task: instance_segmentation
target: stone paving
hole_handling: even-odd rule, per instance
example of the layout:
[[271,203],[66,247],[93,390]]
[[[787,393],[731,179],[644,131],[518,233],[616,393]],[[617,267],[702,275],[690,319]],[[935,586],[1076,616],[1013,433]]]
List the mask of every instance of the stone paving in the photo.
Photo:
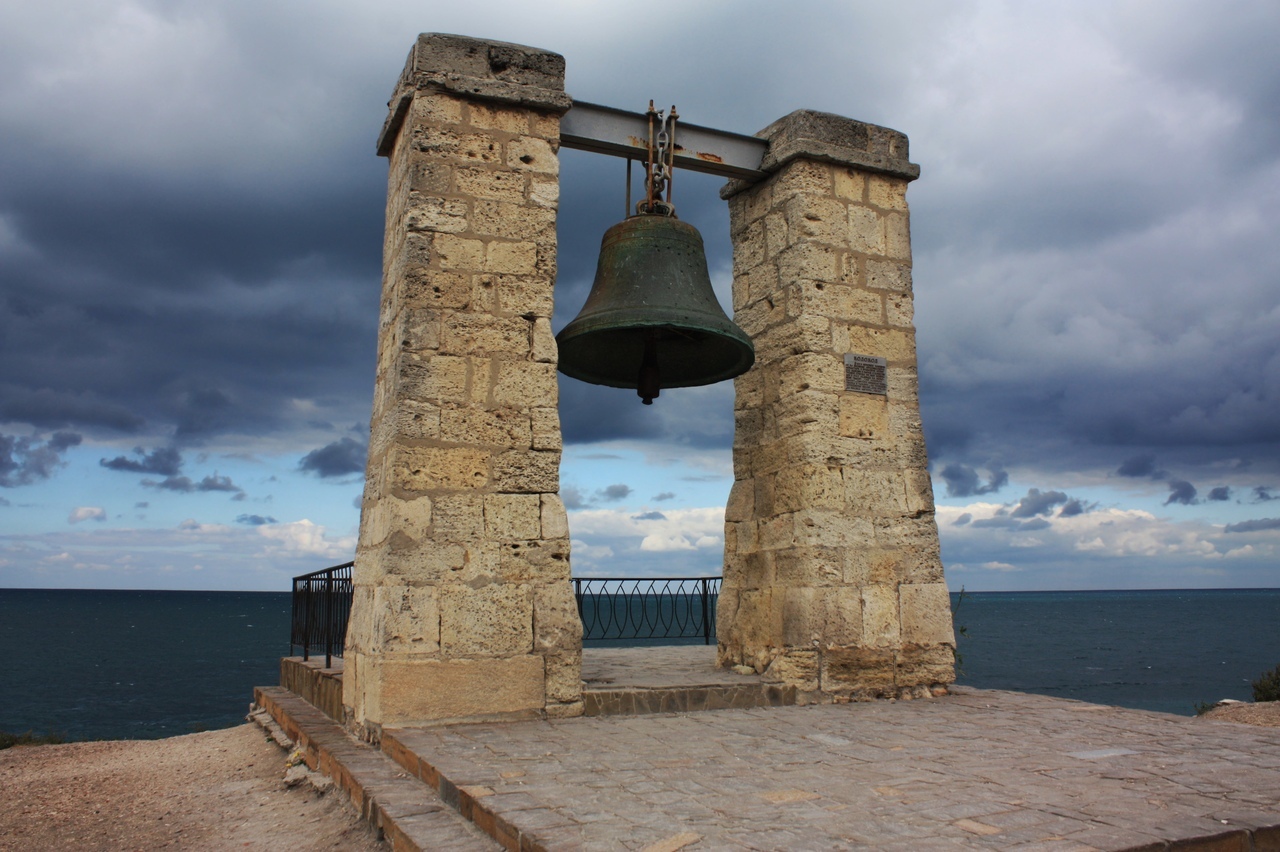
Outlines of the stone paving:
[[[399,819],[421,812],[456,834],[437,811],[443,802],[510,850],[820,849],[1227,850],[1280,852],[1280,730],[1124,709],[1019,693],[958,688],[948,697],[910,701],[774,707],[384,730],[382,751],[424,784],[422,794],[401,793],[389,805]],[[713,669],[710,648],[586,650],[583,670],[589,686],[607,684],[623,690],[698,688],[710,683],[742,684],[756,679]],[[320,725],[333,754],[362,750],[319,713],[296,698],[281,702],[307,718],[293,729]],[[372,813],[381,794],[371,786],[363,812]],[[403,848],[436,848],[437,840]]]
[[928,700],[473,725],[388,731],[394,747],[411,751],[469,800],[467,807],[521,835],[522,848],[573,849],[1015,849],[1019,850],[1164,849],[1168,842],[1200,838],[1200,844],[1175,848],[1280,849],[1280,732],[1015,693],[960,689],[950,697]]

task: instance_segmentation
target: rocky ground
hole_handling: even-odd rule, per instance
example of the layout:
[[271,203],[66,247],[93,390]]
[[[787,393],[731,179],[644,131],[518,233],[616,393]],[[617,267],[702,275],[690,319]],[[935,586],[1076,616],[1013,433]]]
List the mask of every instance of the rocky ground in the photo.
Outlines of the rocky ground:
[[254,850],[307,849],[386,850],[339,792],[319,793],[306,782],[287,788],[284,779],[287,754],[252,723],[237,727],[160,740],[110,741],[16,747],[0,751],[0,850],[122,850],[145,849]]

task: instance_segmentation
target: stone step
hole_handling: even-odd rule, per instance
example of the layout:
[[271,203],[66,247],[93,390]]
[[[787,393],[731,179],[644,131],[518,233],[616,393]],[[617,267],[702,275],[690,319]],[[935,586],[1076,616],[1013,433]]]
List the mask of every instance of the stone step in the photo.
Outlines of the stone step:
[[357,740],[315,707],[282,687],[256,687],[255,698],[257,705],[266,710],[303,755],[308,767],[329,776],[348,797],[363,819],[370,823],[394,850],[493,850],[501,847],[456,809],[443,801],[434,789],[406,771],[386,754]]

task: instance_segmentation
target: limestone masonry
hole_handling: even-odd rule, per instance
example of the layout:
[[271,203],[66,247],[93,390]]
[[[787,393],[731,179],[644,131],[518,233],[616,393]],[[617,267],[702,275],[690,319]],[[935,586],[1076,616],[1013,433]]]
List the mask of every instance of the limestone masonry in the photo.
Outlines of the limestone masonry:
[[[345,662],[343,702],[349,725],[375,740],[384,725],[581,714],[581,629],[570,585],[568,519],[558,494],[561,450],[555,341],[550,326],[556,266],[559,118],[573,103],[563,89],[564,59],[545,50],[455,36],[420,35],[393,95],[377,151],[390,162],[376,390]],[[724,585],[719,604],[720,665],[747,665],[812,701],[923,693],[953,680],[953,637],[917,404],[906,183],[917,176],[903,134],[835,116],[801,111],[766,128],[765,181],[727,185],[734,253],[734,315],[756,344],[757,366],[736,381],[735,484],[727,507]],[[844,355],[886,359],[887,396],[845,390]]]
[[390,162],[377,378],[345,665],[344,700],[355,726],[376,737],[381,725],[469,718],[576,715],[581,712],[581,627],[570,587],[568,519],[558,493],[561,449],[555,343],[550,324],[556,266],[559,117],[571,103],[563,91],[563,58],[545,51],[450,36],[421,35],[393,95],[391,117],[378,146]]
[[[726,186],[734,251],[734,320],[753,338],[757,359],[753,369],[736,380],[735,481],[726,510],[726,556],[718,619],[720,665],[746,665],[819,701],[899,695],[923,695],[954,680],[954,639],[918,406],[906,186],[919,170],[907,161],[907,138],[900,133],[831,115],[800,110],[759,133],[771,142],[765,165],[774,172],[759,184]],[[845,390],[845,355],[885,359],[887,396]]]

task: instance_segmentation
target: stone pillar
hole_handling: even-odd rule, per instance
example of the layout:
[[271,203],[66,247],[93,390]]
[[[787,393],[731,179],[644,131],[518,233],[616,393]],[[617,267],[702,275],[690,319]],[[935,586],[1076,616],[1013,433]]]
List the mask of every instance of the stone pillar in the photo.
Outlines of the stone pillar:
[[[906,186],[920,171],[907,160],[907,138],[897,132],[840,117],[800,110],[759,133],[771,142],[764,166],[770,177],[756,184],[730,183],[722,193],[729,201],[733,244],[735,321],[754,339],[756,366],[736,380],[735,481],[726,510],[726,558],[718,614],[719,664],[751,666],[769,680],[794,685],[804,700],[820,701],[923,695],[954,680],[954,635],[939,546],[918,405]],[[851,377],[862,392],[847,389],[846,355],[862,355],[867,374]],[[885,359],[885,393],[875,392],[876,359]]]
[[580,714],[581,627],[571,589],[567,513],[558,495],[561,436],[558,414],[557,351],[550,324],[556,266],[559,118],[572,103],[563,90],[564,58],[541,49],[426,33],[417,41],[395,91],[378,149],[390,161],[377,377],[344,674],[344,701],[352,728],[376,739],[383,725]]

